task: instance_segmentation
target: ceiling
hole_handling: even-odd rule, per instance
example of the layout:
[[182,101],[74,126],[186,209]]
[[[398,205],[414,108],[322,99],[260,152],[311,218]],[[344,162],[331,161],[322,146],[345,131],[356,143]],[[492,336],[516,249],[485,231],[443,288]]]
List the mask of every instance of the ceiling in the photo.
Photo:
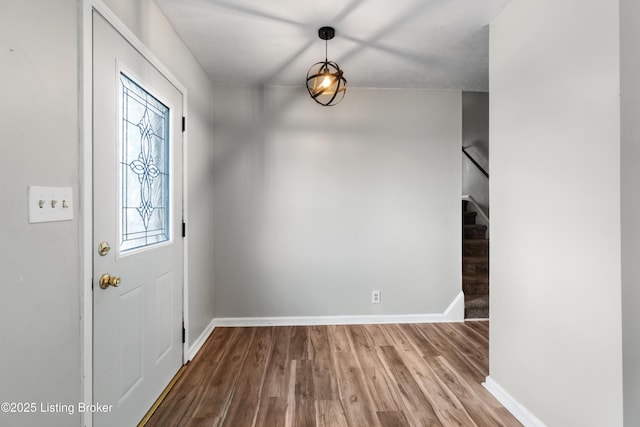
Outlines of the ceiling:
[[325,58],[325,42],[318,37],[317,29],[326,25],[336,27],[336,37],[328,42],[328,59],[337,62],[343,70],[350,87],[453,89],[476,91],[488,91],[488,24],[511,0],[270,0],[155,0],[172,25],[214,82],[262,84],[304,85],[307,72],[311,65]]

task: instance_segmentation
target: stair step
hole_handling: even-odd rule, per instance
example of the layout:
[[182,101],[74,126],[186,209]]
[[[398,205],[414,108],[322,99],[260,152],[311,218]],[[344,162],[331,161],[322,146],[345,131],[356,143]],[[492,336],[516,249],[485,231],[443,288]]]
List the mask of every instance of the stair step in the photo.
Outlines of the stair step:
[[489,295],[465,295],[465,319],[470,319],[489,318]]
[[489,241],[486,239],[464,239],[462,243],[463,256],[470,256],[489,255]]
[[477,295],[489,295],[489,285],[487,284],[478,284],[474,285],[463,285],[462,289],[464,294]]
[[478,273],[476,274],[462,274],[462,281],[463,285],[489,285],[489,273]]
[[487,284],[483,285],[464,285],[462,289],[464,294],[481,295],[489,295],[489,286],[490,285]]
[[465,295],[489,295],[489,275],[486,273],[483,274],[463,274],[462,279],[462,289]]
[[489,261],[487,256],[463,256],[462,261],[462,274],[469,274],[488,273],[489,269]]
[[476,223],[477,212],[476,212],[467,211],[463,212],[463,224],[471,225]]
[[479,224],[475,224],[471,225],[463,225],[463,229],[462,233],[464,239],[482,239],[486,238],[486,234],[487,226]]

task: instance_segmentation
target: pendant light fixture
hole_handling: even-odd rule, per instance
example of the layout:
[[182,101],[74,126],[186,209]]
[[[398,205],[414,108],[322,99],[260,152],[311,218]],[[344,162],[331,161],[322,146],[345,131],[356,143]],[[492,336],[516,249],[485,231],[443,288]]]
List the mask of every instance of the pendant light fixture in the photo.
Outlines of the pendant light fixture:
[[345,95],[347,82],[340,67],[335,62],[327,60],[328,40],[334,39],[335,33],[335,29],[331,27],[321,27],[318,31],[319,38],[325,41],[325,60],[314,64],[308,71],[306,83],[308,91],[312,99],[323,106],[331,106],[340,102]]

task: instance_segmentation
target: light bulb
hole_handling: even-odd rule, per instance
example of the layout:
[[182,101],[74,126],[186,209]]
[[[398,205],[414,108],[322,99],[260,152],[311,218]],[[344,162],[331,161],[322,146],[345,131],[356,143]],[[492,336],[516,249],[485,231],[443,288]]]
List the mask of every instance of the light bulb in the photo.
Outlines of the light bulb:
[[324,88],[328,88],[330,87],[332,83],[332,81],[331,77],[327,74],[326,73],[321,84],[321,87]]

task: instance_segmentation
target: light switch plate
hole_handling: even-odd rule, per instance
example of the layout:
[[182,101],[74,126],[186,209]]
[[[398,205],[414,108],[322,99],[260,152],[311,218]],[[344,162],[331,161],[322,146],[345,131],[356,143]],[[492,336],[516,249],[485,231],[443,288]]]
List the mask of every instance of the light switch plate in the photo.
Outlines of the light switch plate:
[[73,193],[71,187],[54,187],[28,186],[28,201],[29,223],[34,223],[73,220]]

